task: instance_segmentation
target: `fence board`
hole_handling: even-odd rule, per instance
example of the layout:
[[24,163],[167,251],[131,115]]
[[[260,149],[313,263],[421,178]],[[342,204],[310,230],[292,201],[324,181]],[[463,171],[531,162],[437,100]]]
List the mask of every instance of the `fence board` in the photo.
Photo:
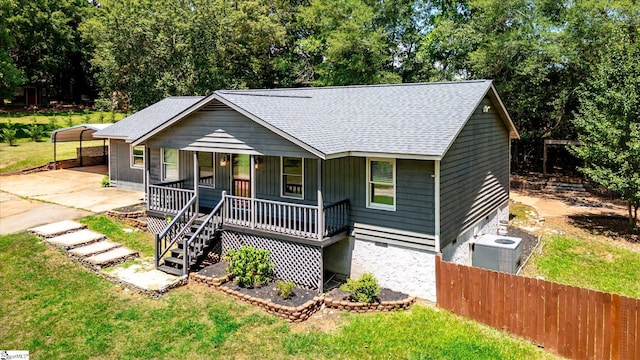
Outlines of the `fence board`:
[[628,359],[635,359],[640,357],[640,351],[636,351],[636,347],[640,347],[640,326],[638,322],[640,316],[640,312],[638,310],[638,306],[640,305],[640,301],[635,299],[629,299],[630,303],[629,308],[629,332],[628,330],[629,337],[627,346],[628,348]]
[[591,359],[595,359],[596,355],[596,346],[597,310],[596,302],[597,304],[597,297],[596,293],[589,291],[588,317],[587,346],[587,358]]
[[580,288],[572,286],[570,295],[571,317],[572,321],[570,330],[569,331],[569,335],[570,339],[569,344],[568,358],[574,358],[577,356],[579,348],[580,332],[580,313],[581,315],[580,306]]
[[595,338],[595,345],[596,349],[595,353],[597,359],[602,359],[604,356],[604,297],[604,293],[601,292],[597,292],[596,297],[596,315],[595,319],[596,323]]
[[603,351],[604,351],[602,359],[606,360],[610,359],[611,351],[611,327],[610,327],[612,316],[612,298],[611,294],[604,293],[604,321],[603,328],[604,332]]
[[587,355],[588,314],[589,298],[587,289],[580,288],[578,294],[579,314],[578,321],[579,325],[578,336],[578,345],[577,358],[581,359],[585,359]]
[[536,295],[537,309],[538,313],[537,318],[536,341],[538,345],[543,346],[544,342],[544,337],[545,335],[544,330],[545,322],[544,324],[545,298],[544,299],[545,292],[545,288],[549,285],[545,282],[540,280],[536,280]]
[[626,315],[624,319],[623,319],[621,311],[621,300],[619,294],[613,294],[611,300],[611,324],[610,322],[612,328],[610,332],[611,334],[611,358],[616,359],[620,359],[620,346],[621,336],[620,332],[622,327],[622,323],[626,321]]
[[470,299],[472,292],[470,291],[470,287],[471,283],[469,281],[469,267],[461,267],[460,270],[461,270],[460,274],[462,283],[460,285],[462,292],[462,304],[460,314],[465,317],[469,317],[471,313],[470,311],[471,303],[471,299]]

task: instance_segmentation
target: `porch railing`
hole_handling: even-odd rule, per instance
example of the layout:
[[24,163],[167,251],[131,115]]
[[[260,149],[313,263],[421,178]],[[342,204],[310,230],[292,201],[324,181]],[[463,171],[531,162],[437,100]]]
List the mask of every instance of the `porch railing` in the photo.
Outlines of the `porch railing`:
[[178,188],[178,182],[170,183],[169,187],[164,184],[160,185],[149,185],[148,190],[148,209],[154,211],[172,214],[176,214],[188,204],[192,200],[195,198],[195,191],[193,190]]
[[[227,196],[223,198],[224,204],[223,222],[227,224],[274,232],[304,238],[318,238],[318,207],[309,205],[297,204],[261,199],[256,199],[234,196]],[[348,228],[348,221],[349,201],[345,200],[324,207],[324,222],[325,226],[322,233],[323,237],[334,235]]]
[[215,233],[220,227],[222,223],[222,213],[225,195],[223,191],[223,198],[211,212],[206,217],[198,228],[184,245],[183,252],[183,266],[182,268],[185,275],[188,270],[190,265],[191,259],[196,257],[203,253],[205,249],[215,237]]
[[189,230],[197,215],[197,197],[193,196],[172,220],[167,227],[162,233],[155,236],[155,257],[156,267],[158,267],[161,259],[176,245],[178,241],[182,239],[188,230]]
[[349,229],[349,221],[348,217],[350,201],[347,199],[328,205],[324,207],[324,236],[332,236]]

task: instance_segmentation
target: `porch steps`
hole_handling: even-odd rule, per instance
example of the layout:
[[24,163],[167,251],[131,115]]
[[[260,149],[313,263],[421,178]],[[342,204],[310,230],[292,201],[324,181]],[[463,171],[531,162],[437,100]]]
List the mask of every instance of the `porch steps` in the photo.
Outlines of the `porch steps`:
[[29,229],[30,232],[42,238],[49,238],[64,234],[70,232],[75,231],[86,228],[86,225],[74,221],[68,220],[58,222],[40,226]]
[[181,276],[182,274],[182,270],[177,268],[165,265],[161,265],[158,267],[158,271],[159,270],[172,275]]
[[56,237],[45,238],[45,242],[46,241],[55,246],[68,250],[84,245],[96,242],[107,238],[104,235],[87,229],[83,229],[77,231],[65,233],[66,234],[55,236]]

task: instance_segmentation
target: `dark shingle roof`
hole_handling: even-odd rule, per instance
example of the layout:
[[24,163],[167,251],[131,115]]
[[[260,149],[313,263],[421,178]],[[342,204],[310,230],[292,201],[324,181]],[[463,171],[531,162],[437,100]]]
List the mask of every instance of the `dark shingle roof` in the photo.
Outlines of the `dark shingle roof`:
[[284,132],[326,155],[354,152],[442,156],[492,85],[490,80],[478,80],[441,83],[432,83],[288,89],[260,90],[223,90],[214,92],[215,97],[247,113]]
[[127,117],[103,130],[97,131],[94,135],[95,137],[114,138],[121,138],[129,141],[133,141],[145,135],[150,131],[162,125],[192,106],[196,104],[204,98],[203,96],[186,96],[184,97],[170,97],[162,100]]

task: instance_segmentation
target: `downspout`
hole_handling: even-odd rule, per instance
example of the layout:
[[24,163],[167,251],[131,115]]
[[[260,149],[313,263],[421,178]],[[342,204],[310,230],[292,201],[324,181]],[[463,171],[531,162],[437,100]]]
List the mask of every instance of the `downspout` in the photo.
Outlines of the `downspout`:
[[441,254],[441,244],[440,240],[441,230],[440,207],[440,164],[441,166],[440,160],[434,160],[434,199],[435,205],[434,214],[435,236],[435,250],[437,254]]
[[256,181],[255,177],[256,173],[255,168],[255,155],[250,155],[250,191],[251,201],[250,199],[251,205],[251,228],[255,228],[256,212],[255,206],[256,190],[255,181]]

